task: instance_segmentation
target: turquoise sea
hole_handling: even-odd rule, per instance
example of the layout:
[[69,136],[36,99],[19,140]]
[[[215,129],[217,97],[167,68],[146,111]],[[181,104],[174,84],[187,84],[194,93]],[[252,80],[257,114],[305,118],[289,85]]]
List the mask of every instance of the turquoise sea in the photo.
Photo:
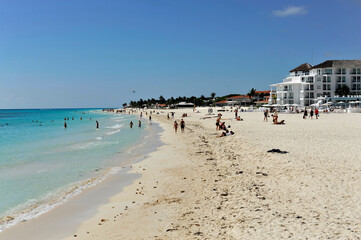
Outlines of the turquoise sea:
[[[0,231],[21,221],[28,220],[37,216],[64,202],[69,198],[79,193],[84,189],[95,184],[113,171],[125,164],[124,159],[119,157],[144,140],[147,125],[147,121],[142,121],[142,128],[138,128],[138,117],[133,115],[108,113],[98,109],[35,109],[31,110],[0,110],[0,220],[1,218]],[[129,121],[134,121],[133,130],[129,128]],[[96,130],[96,121],[100,123],[100,128]],[[64,122],[68,124],[64,129]]]

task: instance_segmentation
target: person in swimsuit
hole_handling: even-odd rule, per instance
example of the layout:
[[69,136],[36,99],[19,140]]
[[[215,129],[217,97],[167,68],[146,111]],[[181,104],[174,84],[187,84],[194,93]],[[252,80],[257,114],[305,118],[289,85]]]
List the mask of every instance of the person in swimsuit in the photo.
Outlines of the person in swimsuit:
[[181,130],[182,134],[184,132],[185,124],[184,120],[182,118],[180,124]]
[[133,126],[133,122],[131,120],[130,124],[130,128],[134,127]]
[[268,110],[267,108],[264,112],[264,121],[266,121],[267,123],[268,119]]
[[178,125],[177,121],[174,122],[174,127],[175,133],[177,133]]
[[216,121],[216,130],[219,130],[220,121],[220,117],[218,117]]
[[141,124],[142,124],[140,120],[139,119],[138,126],[140,128],[141,128]]
[[96,121],[96,129],[99,129],[99,123],[100,122]]

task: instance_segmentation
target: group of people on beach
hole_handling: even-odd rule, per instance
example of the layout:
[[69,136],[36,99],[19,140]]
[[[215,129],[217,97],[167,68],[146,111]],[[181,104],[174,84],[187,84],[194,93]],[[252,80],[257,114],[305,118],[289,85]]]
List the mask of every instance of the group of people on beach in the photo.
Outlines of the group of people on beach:
[[[270,116],[272,116],[272,120],[273,124],[278,125],[283,125],[285,124],[285,120],[278,121],[278,114],[277,110],[274,110],[272,115]],[[264,121],[267,122],[268,122],[268,118],[270,117],[269,115],[269,111],[270,110],[266,109],[264,111]]]
[[[180,122],[181,132],[184,133],[185,126],[185,122],[182,118]],[[174,125],[173,125],[175,132],[176,134],[177,132],[178,126],[178,122],[176,121],[174,121]]]
[[307,119],[307,117],[311,118],[312,120],[314,115],[315,115],[315,118],[318,119],[319,117],[319,112],[317,108],[315,108],[314,112],[312,108],[311,108],[308,114],[308,110],[306,109],[305,109],[303,117],[303,119]]
[[[219,113],[216,121],[216,128],[217,132],[219,130],[223,130],[222,134],[218,137],[223,137],[227,136],[234,135],[234,132],[227,129],[225,122],[221,121],[222,115],[223,114]],[[238,118],[237,113],[238,115],[238,111],[234,113],[236,114],[235,115],[236,119]],[[230,128],[230,125],[227,127]]]

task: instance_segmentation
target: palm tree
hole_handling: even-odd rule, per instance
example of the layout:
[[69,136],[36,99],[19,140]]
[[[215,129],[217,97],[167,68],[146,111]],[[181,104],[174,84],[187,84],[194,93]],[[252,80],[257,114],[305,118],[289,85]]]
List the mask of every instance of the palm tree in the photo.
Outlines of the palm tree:
[[247,97],[248,95],[251,101],[251,104],[253,104],[253,98],[255,95],[256,90],[257,89],[253,88],[247,93]]
[[216,94],[215,92],[212,92],[211,95],[212,100],[215,98]]

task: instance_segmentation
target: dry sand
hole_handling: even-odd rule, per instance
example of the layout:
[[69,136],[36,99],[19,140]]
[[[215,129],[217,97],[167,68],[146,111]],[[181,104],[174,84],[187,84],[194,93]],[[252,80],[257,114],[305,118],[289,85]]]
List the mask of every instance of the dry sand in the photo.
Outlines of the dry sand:
[[[161,138],[165,145],[161,146],[146,159],[133,167],[134,172],[142,173],[141,177],[100,208],[95,216],[82,224],[77,231],[66,239],[286,239],[361,239],[361,147],[361,114],[322,114],[319,120],[303,120],[301,114],[279,114],[279,120],[286,119],[286,125],[273,125],[269,122],[263,122],[263,113],[239,113],[245,121],[235,121],[233,112],[222,113],[225,121],[236,134],[222,138],[217,138],[221,131],[215,131],[215,118],[200,119],[206,115],[206,109],[200,109],[201,113],[192,113],[192,110],[176,110],[176,120],[180,119],[181,113],[187,112],[185,133],[173,133],[172,120],[167,120],[165,110],[153,115],[153,119],[159,122],[164,129]],[[287,151],[287,154],[267,153],[272,147]]]

